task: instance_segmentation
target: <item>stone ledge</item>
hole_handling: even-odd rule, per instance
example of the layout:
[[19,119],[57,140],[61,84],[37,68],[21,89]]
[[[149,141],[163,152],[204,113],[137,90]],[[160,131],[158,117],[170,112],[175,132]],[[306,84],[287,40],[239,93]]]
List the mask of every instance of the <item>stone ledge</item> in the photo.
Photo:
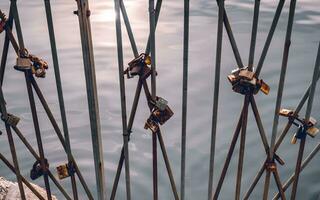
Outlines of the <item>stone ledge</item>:
[[[19,184],[8,181],[2,177],[0,177],[0,200],[20,200],[20,194],[18,186],[18,185]],[[26,195],[26,199],[29,200],[34,200],[38,199],[26,185],[24,185],[24,187]],[[46,190],[36,185],[31,183],[31,184],[46,200]],[[52,200],[57,200],[57,198],[53,196],[52,195]]]

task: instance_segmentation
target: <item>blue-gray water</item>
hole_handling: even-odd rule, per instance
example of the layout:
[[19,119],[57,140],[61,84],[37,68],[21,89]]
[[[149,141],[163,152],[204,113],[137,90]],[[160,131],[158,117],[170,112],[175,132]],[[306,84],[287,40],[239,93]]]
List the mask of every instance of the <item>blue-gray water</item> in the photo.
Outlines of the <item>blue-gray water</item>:
[[[217,21],[217,7],[215,1],[195,0],[191,2],[190,31],[190,53],[187,138],[186,199],[206,199],[207,193],[212,103]],[[84,176],[95,194],[94,166],[89,125],[78,20],[72,13],[76,8],[76,1],[54,0],[52,5],[63,87],[71,138],[72,149]],[[119,90],[113,0],[105,1],[91,0],[92,25],[103,142],[107,189],[109,196],[122,144],[120,100]],[[158,95],[167,99],[175,113],[174,117],[163,126],[163,135],[178,187],[180,186],[180,156],[182,72],[183,0],[176,1],[164,1],[156,34],[158,82]],[[297,104],[311,80],[320,34],[320,0],[299,0],[297,6],[282,107],[294,108]],[[56,91],[43,0],[20,0],[18,4],[26,46],[31,52],[48,60],[50,67],[46,79],[37,80],[54,114],[60,123],[59,108]],[[236,65],[228,39],[225,33],[223,43],[221,81],[215,172],[214,181],[218,179],[243,101],[243,96],[233,93],[226,77]],[[152,170],[151,137],[150,132],[143,129],[144,122],[148,115],[145,98],[141,98],[130,143],[130,161],[133,199],[145,200],[152,199]],[[283,47],[288,16],[289,1],[287,0],[260,77],[271,86],[271,92],[267,97],[260,92],[257,96],[257,101],[269,140],[271,136],[272,123],[281,64]],[[21,117],[20,128],[36,149],[36,144],[23,74],[13,70],[15,56],[11,48],[8,61],[4,85],[4,92],[9,112],[13,113]],[[226,7],[243,61],[247,62],[253,11],[253,0],[231,0],[226,2]],[[250,111],[248,129],[242,191],[246,190],[265,158],[262,144]],[[125,4],[131,21],[134,34],[140,53],[144,50],[148,34],[148,0],[125,0]],[[50,124],[41,106],[37,100],[39,116],[46,156],[49,160],[51,169],[60,164],[66,162],[66,157]],[[299,184],[298,199],[317,199],[320,192],[320,158],[318,154],[303,172]],[[257,63],[271,23],[278,1],[264,0],[261,4],[261,9],[255,63]],[[279,154],[287,161],[285,167],[279,167],[282,182],[293,172],[298,149],[298,145],[291,145],[289,141],[295,129],[293,127],[279,150]],[[221,193],[221,199],[234,199],[237,158],[234,156]],[[164,200],[173,198],[162,157],[159,153],[159,197]],[[15,138],[22,174],[28,176],[34,160],[20,141]],[[126,80],[127,109],[131,109],[136,80]],[[133,57],[128,38],[123,26],[125,63],[129,62]],[[312,115],[320,120],[320,86],[316,92]],[[11,158],[5,133],[0,138],[0,152]],[[0,175],[14,181],[15,177],[0,161]],[[319,136],[313,139],[308,138],[305,154],[309,153],[320,140]],[[122,175],[116,199],[125,199],[124,177]],[[261,199],[263,183],[263,178],[252,195],[252,199]],[[0,8],[8,13],[9,0],[0,0]],[[62,180],[62,184],[71,192],[69,180]],[[280,119],[279,133],[286,123],[286,119]],[[273,181],[270,197],[276,190]],[[0,47],[3,43],[4,33],[0,37]],[[54,187],[54,193],[63,200],[60,195]],[[35,182],[43,186],[42,179]],[[86,198],[81,190],[81,200]],[[4,130],[2,122],[0,130]],[[238,154],[237,148],[234,155]]]

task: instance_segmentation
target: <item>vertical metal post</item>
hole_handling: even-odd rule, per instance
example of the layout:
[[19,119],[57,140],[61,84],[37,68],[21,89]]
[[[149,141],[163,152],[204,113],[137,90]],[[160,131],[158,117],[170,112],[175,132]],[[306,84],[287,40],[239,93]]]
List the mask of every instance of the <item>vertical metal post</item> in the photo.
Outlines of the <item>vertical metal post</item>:
[[157,133],[152,133],[152,147],[153,163],[153,200],[158,200],[158,184],[157,163]]
[[[291,0],[289,16],[286,35],[286,40],[284,46],[282,65],[280,74],[280,78],[279,83],[275,110],[273,123],[272,134],[268,159],[270,162],[273,158],[274,154],[274,148],[276,140],[278,128],[279,117],[279,113],[281,106],[283,92],[286,73],[288,60],[289,52],[291,41],[291,36],[294,18],[295,10],[296,0]],[[264,189],[264,199],[268,199],[268,193],[270,181],[270,171],[267,170]],[[263,59],[259,61],[263,62]]]
[[[155,11],[155,31],[156,29],[156,28],[160,14],[162,4],[162,0],[157,0]],[[150,32],[148,39],[146,47],[145,54],[149,55],[151,47],[150,45],[151,39],[151,34]]]
[[[70,142],[69,133],[66,114],[62,87],[58,58],[55,37],[53,22],[51,9],[50,0],[44,0],[46,13],[47,23],[50,41],[52,56],[55,75],[56,82],[56,86],[58,95],[60,110],[61,117],[64,134],[66,150],[67,155],[69,164],[73,163],[72,162],[71,149]],[[73,195],[74,199],[78,199],[78,196],[76,182],[74,173],[71,173],[70,175],[72,187]]]
[[[45,200],[45,198],[43,198],[39,192],[31,185],[32,184],[27,181],[29,180],[26,180],[23,176],[19,175],[21,180],[35,195],[36,196],[41,200]],[[7,166],[11,171],[17,175],[17,172],[14,166],[12,166],[8,160],[3,156],[4,155],[0,153],[0,160],[2,160]],[[23,198],[22,196],[21,194],[21,198]]]
[[45,158],[43,146],[41,137],[41,133],[38,119],[36,107],[34,99],[34,97],[30,81],[30,76],[32,76],[31,71],[27,71],[26,73],[25,71],[25,77],[27,88],[30,106],[33,120],[35,131],[37,142],[40,158],[40,164],[43,171],[43,175],[46,189],[47,195],[48,200],[50,200],[52,199],[51,194],[50,185],[48,177],[48,164]]
[[126,10],[124,5],[123,0],[119,0],[121,1],[119,2],[122,15],[123,16],[123,20],[125,24],[127,31],[128,35],[131,45],[133,53],[135,57],[138,57],[139,55],[136,44],[134,38],[133,34],[129,20]]
[[[7,59],[9,47],[10,41],[8,34],[5,34],[5,37],[3,49],[1,58],[0,71],[0,86],[2,86],[4,78],[5,70]],[[11,4],[10,7],[9,17],[7,23],[8,28],[11,30],[13,25],[13,4]]]
[[[320,150],[320,144],[319,142],[316,146],[308,156],[306,157],[301,165],[300,172],[305,168]],[[286,191],[292,183],[293,182],[295,177],[295,173],[293,173],[290,177],[283,185],[283,191]],[[273,198],[273,200],[276,200],[280,198],[280,194],[278,192]]]
[[212,199],[215,200],[217,200],[219,196],[224,180],[225,177],[231,160],[239,135],[241,129],[243,116],[244,113],[243,108],[235,131],[232,139],[224,165],[215,191]]
[[184,37],[183,48],[183,76],[182,97],[182,117],[181,148],[181,179],[180,192],[181,200],[185,200],[185,176],[186,154],[186,138],[187,116],[187,106],[188,84],[188,64],[189,42],[189,8],[190,4],[189,0],[184,0],[184,34],[183,39]]
[[215,154],[216,136],[217,129],[218,109],[219,95],[220,81],[221,59],[223,32],[224,7],[224,0],[219,0],[218,4],[219,8],[217,34],[216,58],[215,69],[214,90],[213,105],[212,116],[211,137],[210,157],[209,170],[208,191],[208,200],[212,199],[213,187],[214,165]]
[[241,188],[242,173],[243,169],[243,165],[245,149],[245,144],[247,125],[248,112],[248,108],[250,101],[250,95],[245,95],[244,106],[243,110],[242,119],[240,143],[239,157],[238,164],[237,176],[236,185],[235,199],[238,200],[240,200]]
[[120,93],[121,105],[122,117],[123,139],[124,147],[125,169],[126,186],[127,200],[131,199],[130,178],[129,157],[128,143],[129,139],[129,135],[127,127],[127,121],[126,106],[125,87],[125,83],[123,73],[124,69],[123,64],[123,56],[121,28],[120,9],[120,1],[122,0],[114,0],[115,5],[116,21],[116,30],[117,40],[118,62],[119,73]]
[[274,33],[275,30],[277,26],[282,10],[283,6],[284,6],[285,0],[279,0],[279,1],[271,27],[266,40],[265,44],[263,48],[262,53],[257,66],[256,72],[255,73],[257,78],[260,74],[261,70],[263,66],[264,61],[270,46]]
[[254,11],[253,19],[252,30],[251,37],[250,48],[249,57],[248,68],[251,72],[253,68],[253,67],[255,51],[256,41],[257,36],[258,22],[259,18],[260,4],[260,0],[255,0]]
[[[155,38],[155,15],[154,0],[149,0],[149,5],[150,35],[150,42],[151,62],[151,68],[152,72],[151,77],[151,90],[152,98],[155,99],[156,97],[156,59]],[[156,200],[158,199],[158,190],[157,161],[157,133],[152,133],[152,137],[153,167],[153,199]]]
[[151,61],[151,68],[152,72],[151,77],[151,90],[152,98],[155,99],[156,95],[156,58],[155,39],[155,13],[154,4],[154,0],[149,0],[149,6],[150,30],[150,43]]
[[96,184],[98,195],[98,200],[105,200],[105,180],[103,156],[102,141],[100,121],[98,101],[97,87],[96,82],[95,67],[92,41],[90,20],[89,19],[90,13],[88,0],[77,0],[78,9],[79,10],[75,12],[78,14],[80,29],[82,48],[84,67],[85,76],[86,82],[87,95],[89,111],[91,131],[93,152],[94,156],[95,169],[96,177]]
[[[318,52],[315,66],[310,91],[307,107],[305,117],[305,123],[308,123],[309,121],[312,109],[312,106],[314,98],[317,81],[317,74],[319,73],[320,67],[320,44],[319,42]],[[295,171],[294,180],[292,188],[291,196],[291,200],[295,200],[296,199],[296,195],[299,179],[299,177],[301,169],[301,165],[303,157],[304,150],[306,139],[306,134],[303,134],[303,136],[300,141],[300,144],[298,156]]]
[[[7,134],[9,145],[10,150],[14,166],[16,176],[20,193],[20,196],[22,200],[26,200],[25,194],[22,182],[20,170],[16,152],[15,146],[11,130],[10,125],[6,122],[5,121],[5,126]],[[0,111],[2,116],[0,117],[4,119],[8,117],[8,114],[6,110],[5,103],[3,96],[2,86],[0,86]]]

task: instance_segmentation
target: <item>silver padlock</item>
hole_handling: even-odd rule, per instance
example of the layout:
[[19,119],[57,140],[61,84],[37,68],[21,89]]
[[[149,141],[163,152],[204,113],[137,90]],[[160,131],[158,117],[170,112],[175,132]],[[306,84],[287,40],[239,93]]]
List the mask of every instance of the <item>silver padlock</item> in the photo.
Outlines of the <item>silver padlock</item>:
[[160,97],[159,96],[156,102],[156,107],[160,109],[158,110],[164,111],[165,110],[168,103],[169,102],[164,99]]
[[29,58],[26,58],[18,57],[16,61],[16,65],[13,67],[17,70],[22,71],[30,70],[32,65],[32,64]]

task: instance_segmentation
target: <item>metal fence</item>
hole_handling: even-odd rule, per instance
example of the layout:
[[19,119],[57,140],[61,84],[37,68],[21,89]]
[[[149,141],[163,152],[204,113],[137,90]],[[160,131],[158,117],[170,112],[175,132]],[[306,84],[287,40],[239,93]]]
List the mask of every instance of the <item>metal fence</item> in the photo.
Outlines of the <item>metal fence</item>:
[[[291,0],[290,4],[286,35],[283,50],[283,56],[278,87],[271,139],[269,143],[259,112],[254,95],[260,91],[269,94],[269,86],[261,78],[260,73],[269,50],[270,45],[284,6],[285,0],[279,0],[277,8],[260,57],[255,70],[253,65],[254,61],[260,6],[260,0],[255,0],[248,66],[244,65],[232,30],[224,4],[224,0],[217,0],[218,10],[218,20],[212,120],[208,191],[208,199],[218,199],[238,140],[240,135],[240,141],[235,191],[235,199],[248,199],[261,178],[265,173],[263,199],[268,199],[269,186],[272,174],[278,190],[273,199],[286,199],[285,192],[292,183],[291,199],[295,199],[298,185],[300,172],[304,169],[320,149],[320,144],[303,160],[304,151],[307,135],[314,137],[318,131],[315,120],[310,116],[317,82],[320,76],[320,43],[317,55],[312,81],[295,110],[281,109],[281,105],[294,21],[296,0]],[[8,18],[1,12],[0,32],[5,32],[5,37],[1,60],[0,73],[0,104],[1,118],[5,124],[13,164],[0,152],[0,158],[4,163],[16,176],[22,200],[26,200],[23,183],[40,199],[52,199],[49,178],[66,199],[79,199],[77,178],[85,192],[87,199],[94,199],[93,195],[84,179],[72,154],[59,67],[50,0],[44,0],[48,28],[62,123],[62,130],[58,125],[35,78],[44,77],[48,66],[45,61],[29,53],[24,44],[16,0],[11,0],[10,10]],[[163,156],[174,198],[184,200],[185,196],[187,116],[188,72],[189,30],[189,0],[184,0],[183,70],[181,148],[181,165],[180,194],[178,191],[171,168],[161,130],[161,126],[172,116],[173,112],[164,98],[157,96],[156,88],[156,45],[155,34],[162,4],[162,0],[149,0],[149,17],[150,32],[145,52],[139,54],[123,0],[114,0],[114,5],[116,16],[115,22],[116,30],[122,118],[123,145],[111,194],[109,199],[115,199],[122,169],[124,164],[125,171],[126,197],[131,200],[130,163],[128,145],[140,96],[143,89],[145,94],[150,115],[145,124],[145,129],[152,131],[153,179],[153,199],[158,199],[158,161],[157,154],[159,142],[161,152]],[[220,175],[215,187],[213,178],[215,163],[215,148],[217,127],[221,62],[223,33],[224,27],[228,36],[238,68],[228,76],[233,92],[241,93],[244,97],[243,107]],[[73,13],[78,16],[80,29],[84,68],[86,84],[96,181],[97,199],[107,199],[105,180],[103,155],[95,70],[90,21],[90,12],[88,0],[76,0],[78,10]],[[13,67],[24,74],[32,116],[39,154],[23,135],[22,131],[18,127],[19,117],[7,112],[5,99],[2,90],[2,85],[5,73],[6,63],[10,43],[17,54],[17,64]],[[72,189],[72,195],[68,194],[55,177],[48,167],[50,161],[46,159],[39,125],[35,97],[39,99],[68,158],[68,163],[57,167],[57,172],[60,179],[70,178]],[[248,111],[252,109],[265,152],[265,159],[251,184],[244,194],[242,191],[242,176],[248,118]],[[292,138],[292,143],[300,142],[295,170],[291,177],[285,182],[281,181],[277,166],[286,164],[276,152],[292,125],[297,126],[299,131]],[[13,137],[15,133],[35,159],[30,175],[32,180],[43,177],[47,196],[43,197],[31,184],[29,180],[21,175]],[[125,70],[123,60],[122,33],[121,16],[124,23],[132,49],[133,59]],[[131,110],[127,118],[125,76],[132,81],[137,77],[137,85]],[[281,134],[277,136],[279,116],[287,117],[288,121]],[[307,101],[305,117],[300,117],[299,112]],[[16,36],[12,33],[13,21],[15,24]],[[151,91],[146,80],[151,77]]]

